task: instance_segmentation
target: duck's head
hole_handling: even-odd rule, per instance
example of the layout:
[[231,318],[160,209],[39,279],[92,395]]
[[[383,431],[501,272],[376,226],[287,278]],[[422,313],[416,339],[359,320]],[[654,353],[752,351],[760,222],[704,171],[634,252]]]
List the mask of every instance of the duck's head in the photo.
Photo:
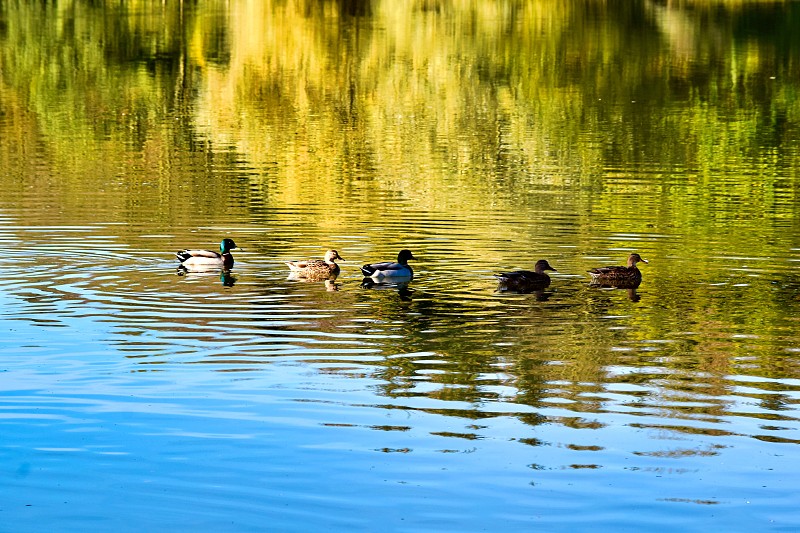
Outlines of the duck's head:
[[238,247],[233,240],[229,238],[226,238],[221,241],[220,248],[222,254],[228,253],[234,249],[238,249]]
[[339,259],[337,260],[346,261],[338,254],[338,250],[328,250],[325,255],[324,258],[326,262],[334,262],[332,261]]
[[628,266],[631,267],[636,265],[636,263],[641,262],[648,263],[648,261],[644,259],[637,253],[634,253],[629,256],[628,261]]
[[547,260],[538,260],[535,265],[534,271],[538,273],[542,273],[547,270],[557,272],[557,270],[551,266],[549,264]]
[[411,259],[416,259],[409,250],[405,249],[404,249],[399,252],[398,256],[398,260],[397,262],[401,264],[405,264]]

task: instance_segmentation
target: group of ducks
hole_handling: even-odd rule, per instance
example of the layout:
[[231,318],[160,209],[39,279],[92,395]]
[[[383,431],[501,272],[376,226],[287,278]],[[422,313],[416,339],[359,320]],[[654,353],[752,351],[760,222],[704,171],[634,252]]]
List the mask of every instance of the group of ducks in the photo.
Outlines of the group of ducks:
[[[239,248],[231,238],[224,238],[220,245],[220,252],[205,250],[183,250],[175,253],[182,267],[191,270],[223,269],[228,271],[233,267],[234,259],[231,251]],[[639,262],[649,263],[637,253],[633,253],[628,257],[627,266],[610,266],[595,268],[588,271],[594,285],[631,289],[635,289],[641,282],[642,276],[637,266]],[[519,292],[528,292],[545,289],[550,283],[550,278],[545,271],[557,271],[545,260],[538,260],[533,271],[521,270],[496,274],[500,290],[509,290]],[[335,260],[345,261],[336,250],[328,250],[323,259],[285,262],[294,277],[315,281],[328,280],[337,277],[341,269]],[[360,268],[364,277],[377,281],[405,281],[413,278],[413,270],[407,261],[415,258],[409,250],[404,249],[399,252],[396,263],[391,261],[367,264]]]
[[[592,279],[592,284],[597,286],[630,289],[636,289],[641,282],[642,278],[641,272],[636,265],[640,262],[649,263],[637,253],[633,253],[628,256],[627,266],[610,266],[594,268],[588,271]],[[540,260],[535,264],[534,271],[527,271],[523,270],[499,274],[495,275],[500,285],[500,290],[510,290],[518,292],[529,292],[543,289],[549,286],[551,280],[545,271],[557,271],[545,260]]]
[[[230,270],[234,264],[234,259],[231,251],[239,248],[231,238],[224,238],[220,245],[220,252],[208,250],[197,250],[189,249],[178,251],[176,255],[182,267],[191,270],[204,270],[217,269]],[[298,277],[321,281],[337,277],[341,269],[335,260],[345,261],[336,250],[328,250],[322,260],[310,260],[286,262],[292,274]],[[407,261],[415,258],[409,250],[405,249],[399,252],[396,262],[383,262],[364,265],[361,270],[365,277],[380,280],[387,278],[398,279],[409,279],[413,277],[413,270]]]

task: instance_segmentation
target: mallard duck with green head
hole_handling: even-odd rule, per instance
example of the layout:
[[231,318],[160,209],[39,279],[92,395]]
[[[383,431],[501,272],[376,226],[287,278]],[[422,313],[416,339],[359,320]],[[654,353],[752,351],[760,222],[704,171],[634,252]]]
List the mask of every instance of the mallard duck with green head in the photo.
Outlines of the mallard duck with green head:
[[612,266],[595,268],[588,271],[592,279],[593,284],[614,286],[628,288],[634,288],[639,285],[642,279],[642,275],[640,271],[636,266],[638,262],[649,263],[637,253],[631,253],[627,261],[627,266]]
[[220,252],[208,250],[190,249],[182,250],[177,252],[176,256],[180,262],[180,266],[190,270],[209,270],[219,268],[225,270],[230,270],[234,264],[234,259],[231,253],[232,250],[239,249],[233,240],[229,238],[224,238],[220,244]]
[[309,279],[316,279],[323,280],[338,276],[341,267],[334,261],[338,260],[345,261],[338,253],[338,251],[331,249],[326,252],[322,260],[291,261],[285,263],[289,268],[292,274],[298,277]]

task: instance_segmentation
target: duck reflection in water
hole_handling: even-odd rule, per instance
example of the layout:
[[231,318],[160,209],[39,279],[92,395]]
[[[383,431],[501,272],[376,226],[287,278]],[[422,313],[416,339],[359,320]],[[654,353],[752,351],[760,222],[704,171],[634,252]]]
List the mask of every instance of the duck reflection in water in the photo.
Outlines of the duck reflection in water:
[[513,292],[521,294],[535,294],[537,300],[544,301],[548,299],[549,295],[545,293],[545,289],[549,287],[551,280],[546,271],[551,271],[558,272],[545,260],[540,260],[535,263],[534,271],[522,270],[497,274],[495,276],[498,281],[498,286],[495,292]]
[[640,301],[641,297],[637,292],[637,290],[639,283],[633,284],[621,282],[609,282],[601,283],[591,282],[588,287],[602,289],[624,289],[626,292],[629,299],[634,302]]
[[[177,275],[188,278],[198,278],[216,276],[218,272],[208,271],[203,271],[199,272],[188,269],[180,265],[177,269]],[[219,279],[223,286],[228,287],[232,287],[235,285],[237,278],[228,270],[221,270],[219,273]]]
[[361,285],[363,289],[382,290],[389,290],[396,289],[402,301],[411,301],[414,290],[409,288],[409,281],[385,281],[381,282],[369,277],[365,277],[362,281]]
[[339,275],[319,276],[312,276],[310,277],[298,274],[297,272],[290,272],[286,280],[304,283],[314,283],[323,282],[327,292],[334,292],[339,290],[340,284],[335,282],[338,276]]

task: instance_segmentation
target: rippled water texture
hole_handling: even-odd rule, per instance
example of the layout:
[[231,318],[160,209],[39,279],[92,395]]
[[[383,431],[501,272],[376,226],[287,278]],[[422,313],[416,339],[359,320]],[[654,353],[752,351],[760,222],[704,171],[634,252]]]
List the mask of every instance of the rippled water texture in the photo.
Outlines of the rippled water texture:
[[[0,327],[0,531],[707,531],[795,531],[800,529],[800,223],[800,104],[797,100],[800,9],[793,3],[607,3],[547,2],[318,2],[95,5],[80,3],[0,4]],[[239,244],[232,271],[181,272],[173,254],[186,247],[216,249],[224,236]],[[636,289],[591,286],[587,269],[623,264],[632,251],[648,260]],[[314,283],[290,278],[285,261],[320,257],[331,247],[344,257],[338,278]],[[414,251],[413,281],[365,284],[359,266],[395,258],[402,247]],[[501,290],[493,274],[532,267],[539,258],[554,266],[549,285],[525,291]]]

